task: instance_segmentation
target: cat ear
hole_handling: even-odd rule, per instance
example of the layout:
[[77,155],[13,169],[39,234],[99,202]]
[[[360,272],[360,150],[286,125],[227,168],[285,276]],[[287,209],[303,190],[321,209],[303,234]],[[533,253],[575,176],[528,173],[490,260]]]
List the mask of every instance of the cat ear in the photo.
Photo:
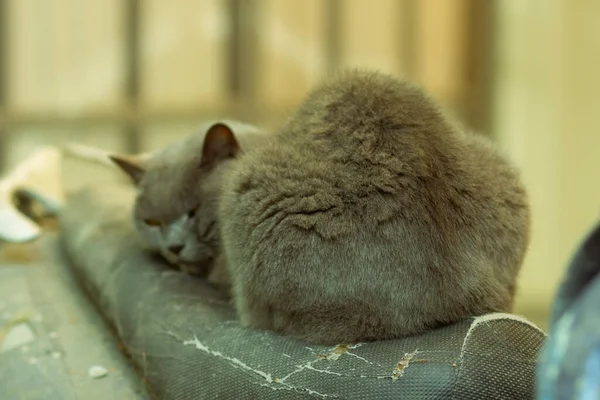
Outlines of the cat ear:
[[129,176],[133,183],[137,186],[140,182],[146,170],[145,165],[146,161],[147,161],[145,157],[143,157],[124,155],[110,154],[109,156],[110,160]]
[[222,123],[217,123],[210,127],[206,134],[204,141],[201,163],[201,167],[212,167],[222,161],[236,156],[239,151],[239,145],[232,130],[226,125]]

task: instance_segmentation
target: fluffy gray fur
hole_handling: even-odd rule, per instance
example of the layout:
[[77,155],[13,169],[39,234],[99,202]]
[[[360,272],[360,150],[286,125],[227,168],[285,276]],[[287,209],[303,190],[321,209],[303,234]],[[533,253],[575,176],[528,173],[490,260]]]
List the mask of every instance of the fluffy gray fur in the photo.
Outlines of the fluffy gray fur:
[[[224,182],[218,209],[224,258],[218,266],[222,278],[230,278],[234,303],[243,324],[251,328],[277,331],[306,341],[324,344],[390,339],[418,333],[471,316],[511,310],[517,277],[529,240],[529,204],[517,171],[482,138],[467,133],[449,120],[429,96],[412,84],[375,72],[355,70],[337,74],[311,92],[292,118],[275,135],[273,141],[243,154],[219,181]],[[152,189],[143,186],[144,200],[138,211],[143,218],[150,202],[181,203],[177,210],[161,211],[170,220],[195,205],[188,199],[198,198],[197,187],[182,185],[183,177],[169,172],[152,179],[164,183]],[[217,202],[206,203],[208,216],[216,211]],[[201,227],[208,227],[215,220],[208,217]]]
[[[137,156],[111,155],[113,162],[128,174],[137,188],[137,194],[133,210],[133,218],[135,226],[148,250],[159,252],[166,260],[187,272],[197,275],[206,275],[211,269],[220,251],[219,230],[217,220],[217,202],[223,177],[240,150],[259,142],[266,137],[266,133],[256,127],[236,121],[222,121],[203,124],[197,133],[153,153]],[[232,148],[230,143],[232,136],[235,131],[236,148]],[[222,134],[231,134],[223,140]],[[216,133],[209,137],[211,132]]]

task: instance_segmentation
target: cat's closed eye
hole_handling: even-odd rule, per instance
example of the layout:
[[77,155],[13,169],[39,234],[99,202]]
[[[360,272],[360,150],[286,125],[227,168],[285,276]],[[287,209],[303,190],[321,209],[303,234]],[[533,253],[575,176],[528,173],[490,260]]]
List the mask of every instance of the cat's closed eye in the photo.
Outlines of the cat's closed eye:
[[195,208],[188,212],[188,218],[192,218],[196,216],[197,212],[199,207],[195,207]]
[[145,219],[144,222],[149,226],[160,226],[161,224],[161,222],[159,220],[155,219]]

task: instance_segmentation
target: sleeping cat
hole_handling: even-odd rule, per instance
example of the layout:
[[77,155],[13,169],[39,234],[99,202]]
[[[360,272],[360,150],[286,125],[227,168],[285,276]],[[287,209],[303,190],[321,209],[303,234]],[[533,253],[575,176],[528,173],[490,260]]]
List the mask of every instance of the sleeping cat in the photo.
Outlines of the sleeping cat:
[[[336,74],[311,93],[292,118],[274,136],[259,135],[250,140],[238,130],[221,123],[187,143],[169,148],[158,157],[138,164],[114,157],[140,187],[134,213],[138,230],[175,262],[193,265],[203,273],[211,271],[211,280],[231,286],[233,300],[242,323],[249,327],[276,331],[311,342],[323,344],[389,339],[415,334],[474,315],[497,311],[511,311],[515,282],[529,242],[529,208],[526,194],[515,169],[482,138],[466,133],[449,121],[434,101],[416,86],[379,73],[357,70]],[[172,243],[163,229],[186,231],[196,257],[175,257],[168,249]]]
[[[201,127],[199,132],[156,152],[133,156],[112,154],[109,158],[126,173],[138,189],[133,211],[134,225],[149,250],[157,251],[170,263],[191,274],[206,275],[211,269],[220,249],[217,223],[217,197],[220,190],[222,177],[230,162],[242,149],[267,139],[266,133],[256,127],[236,121],[225,121],[217,123],[206,124]],[[236,145],[232,147],[233,131],[236,135]]]
[[[390,339],[415,334],[474,315],[511,311],[516,281],[528,244],[530,214],[527,196],[516,170],[483,139],[466,133],[448,119],[433,100],[416,86],[376,72],[353,70],[336,74],[310,93],[294,115],[276,134],[273,141],[243,154],[221,179],[224,183],[219,203],[219,219],[224,260],[216,268],[227,268],[222,276],[231,280],[233,301],[244,326],[280,332],[309,342],[328,344]],[[238,147],[232,134],[229,144],[232,150]]]

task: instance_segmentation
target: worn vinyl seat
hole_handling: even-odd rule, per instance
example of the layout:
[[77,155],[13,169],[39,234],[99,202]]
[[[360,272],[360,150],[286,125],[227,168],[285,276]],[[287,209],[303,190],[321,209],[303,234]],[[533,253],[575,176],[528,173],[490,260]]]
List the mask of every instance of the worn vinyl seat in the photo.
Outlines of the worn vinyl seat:
[[397,340],[353,345],[341,344],[330,347],[311,346],[273,333],[250,330],[241,327],[228,300],[201,279],[185,276],[141,251],[130,221],[132,188],[108,181],[80,191],[69,198],[60,218],[62,241],[74,273],[108,323],[113,327],[139,373],[155,396],[162,399],[267,399],[322,398],[357,399],[533,399],[536,363],[540,349],[546,337],[545,333],[525,319],[510,314],[492,314],[470,319],[418,336]]

